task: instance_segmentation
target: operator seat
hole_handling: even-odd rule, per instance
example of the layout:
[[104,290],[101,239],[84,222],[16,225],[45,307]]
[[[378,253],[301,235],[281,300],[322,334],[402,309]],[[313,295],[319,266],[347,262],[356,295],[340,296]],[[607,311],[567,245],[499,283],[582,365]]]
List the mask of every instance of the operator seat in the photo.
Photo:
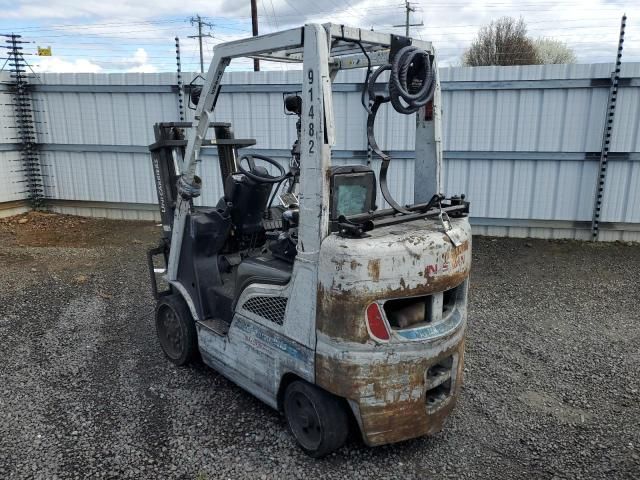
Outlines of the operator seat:
[[249,284],[256,283],[283,285],[287,284],[291,277],[293,264],[292,264],[268,255],[262,255],[260,256],[247,258],[240,263],[237,269],[235,287],[236,285],[236,299]]
[[[258,235],[264,232],[263,219],[272,190],[273,184],[256,182],[242,173],[234,173],[225,179],[224,190],[224,196],[219,203],[219,208],[223,205],[227,207],[231,218],[231,222],[237,236],[247,236]],[[247,285],[254,283],[263,283],[281,285],[288,283],[291,277],[292,265],[282,260],[275,258],[269,255],[245,258],[237,267],[235,283],[235,295],[236,299]],[[255,166],[255,173],[260,176],[268,176],[268,170],[260,166]]]

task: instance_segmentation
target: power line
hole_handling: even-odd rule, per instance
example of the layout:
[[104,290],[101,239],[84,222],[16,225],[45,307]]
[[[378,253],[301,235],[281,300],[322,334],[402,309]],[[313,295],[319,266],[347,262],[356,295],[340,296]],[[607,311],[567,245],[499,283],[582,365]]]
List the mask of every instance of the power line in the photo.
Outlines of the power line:
[[[179,20],[144,20],[129,22],[99,23],[89,24],[85,23],[81,24],[56,24],[46,25],[52,29],[58,29],[70,27],[85,28],[116,26],[150,25],[177,23],[185,21],[183,20]],[[22,27],[16,30],[25,31],[42,29],[42,26],[28,26]]]
[[[15,31],[65,31],[65,29],[75,31],[81,29],[89,29],[87,30],[106,28],[114,26],[149,25],[175,23],[181,23],[177,20],[164,20],[166,21],[129,22],[96,24],[86,25],[55,25],[51,28],[34,26],[18,28]],[[134,30],[114,30],[113,34],[122,33],[134,33],[150,31],[167,30],[190,28],[186,25],[182,26],[175,25],[159,28],[142,30],[138,29]],[[447,30],[454,28],[479,27],[483,24],[457,24],[452,25],[441,25],[429,26],[429,30]],[[600,16],[597,18],[577,18],[562,20],[562,23],[581,22],[587,21],[600,22],[603,20],[617,20],[618,16],[605,18]],[[248,30],[221,24],[217,22],[215,27],[229,30],[249,32]],[[549,20],[544,20],[540,21],[526,21],[527,25],[539,23],[549,24]],[[88,33],[82,35],[89,35],[108,36],[111,32],[100,32],[93,34]],[[64,36],[76,36],[75,33],[62,34]],[[392,25],[377,24],[378,27]],[[372,7],[367,9],[369,11],[376,8]],[[291,15],[299,18],[301,15]],[[388,11],[388,6],[383,8]],[[251,18],[249,17],[236,17],[239,18]],[[281,18],[288,15],[280,15]],[[570,29],[575,27],[564,27]],[[72,29],[68,27],[76,27]]]
[[[64,28],[69,27],[84,28],[88,29],[93,28],[105,28],[111,26],[148,25],[179,23],[183,20],[175,19],[170,19],[166,20],[153,20],[126,22],[115,22],[89,25],[83,24],[54,24],[49,27],[56,28]],[[583,6],[581,2],[564,2],[560,5],[555,1],[548,2],[519,2],[517,6],[517,11],[524,11],[522,7],[533,7],[535,11],[543,13],[547,10],[557,7]],[[468,2],[429,3],[423,7],[412,6],[413,9],[419,8],[423,9],[438,8],[465,7],[469,6]],[[406,7],[406,4],[394,4],[383,6],[373,6],[367,7],[367,12],[376,11],[389,11],[400,6]],[[482,4],[482,8],[489,8],[493,7],[507,9],[505,8],[515,6],[510,2],[491,2]],[[600,5],[596,8],[591,8],[590,11],[616,11],[620,8],[615,5]],[[297,13],[286,15],[278,15],[282,18],[287,17],[294,17],[299,18],[301,14],[300,10],[293,6],[291,0],[285,0],[287,5]],[[43,28],[39,26],[27,26],[15,29],[16,31],[39,30]],[[315,17],[335,13],[335,9],[330,11],[320,12],[310,15],[310,17]],[[251,18],[246,16],[238,16],[234,18],[240,19]],[[346,11],[354,11],[350,3]],[[547,9],[539,7],[550,7]],[[352,12],[351,16],[355,16]]]

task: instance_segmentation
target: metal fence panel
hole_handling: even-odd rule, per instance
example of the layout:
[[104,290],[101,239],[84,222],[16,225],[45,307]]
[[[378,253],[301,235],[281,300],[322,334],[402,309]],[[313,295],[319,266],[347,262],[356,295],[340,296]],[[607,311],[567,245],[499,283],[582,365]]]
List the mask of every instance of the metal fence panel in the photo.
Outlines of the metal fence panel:
[[43,108],[42,118],[46,123],[46,142],[54,144],[147,145],[153,142],[153,124],[163,119],[167,121],[177,120],[177,109],[175,95],[171,93],[83,93],[61,92],[37,92],[33,94]]
[[0,151],[0,202],[10,202],[25,199],[26,197],[23,174],[19,170],[21,169],[20,165],[20,155],[18,151]]
[[[26,198],[24,183],[24,177],[21,171],[20,155],[17,144],[18,140],[13,137],[17,137],[16,123],[14,117],[14,111],[12,106],[13,98],[4,87],[0,92],[0,203],[18,201]],[[11,79],[6,72],[0,72],[0,87],[3,87],[3,83],[7,82]]]
[[[440,69],[444,109],[445,189],[446,193],[465,193],[472,202],[473,221],[478,232],[500,235],[587,238],[591,216],[608,89],[606,83],[614,64],[594,64]],[[155,74],[43,74],[33,94],[41,110],[46,132],[43,156],[49,187],[46,192],[54,199],[144,205],[156,202],[149,155],[143,149],[153,141],[152,124],[161,121],[179,120],[174,73]],[[271,72],[228,72],[214,120],[232,122],[237,138],[256,138],[255,148],[276,156],[284,163],[295,137],[295,117],[284,115],[282,94],[299,90],[300,71],[275,71]],[[626,154],[610,159],[601,221],[624,224],[617,232],[601,234],[601,238],[618,239],[640,238],[638,231],[623,232],[631,224],[640,224],[640,63],[623,65],[622,77],[628,79],[620,88],[611,151]],[[334,164],[366,162],[366,114],[360,103],[359,85],[364,78],[364,71],[340,72],[335,82],[334,111],[337,126]],[[402,204],[413,199],[414,117],[400,115],[385,105],[378,116],[376,135],[383,148],[397,152],[389,175],[390,189]],[[206,152],[201,165],[205,186],[200,203],[213,205],[222,193],[213,148]],[[0,170],[3,174],[0,201],[6,201],[9,186],[4,152],[0,156]],[[186,73],[183,80],[187,84],[197,75]],[[101,207],[91,206],[88,210],[95,215]],[[192,119],[193,111],[186,110],[187,121]],[[379,168],[379,162],[373,160],[373,169]]]
[[42,153],[42,158],[45,165],[45,174],[53,180],[55,187],[46,191],[54,198],[66,200],[97,201],[125,203],[156,203],[152,167],[148,154],[140,153],[94,152],[68,152],[56,151]]

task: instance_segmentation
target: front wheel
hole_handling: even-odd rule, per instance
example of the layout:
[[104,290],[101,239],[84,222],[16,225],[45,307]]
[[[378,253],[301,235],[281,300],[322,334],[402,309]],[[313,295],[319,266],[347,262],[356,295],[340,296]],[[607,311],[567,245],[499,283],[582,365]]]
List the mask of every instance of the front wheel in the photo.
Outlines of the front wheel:
[[320,458],[338,449],[345,443],[349,428],[348,416],[343,402],[338,398],[315,386],[303,381],[294,381],[286,388],[284,400],[284,411],[290,430],[303,450],[309,455],[315,458]]
[[156,309],[156,329],[161,348],[170,361],[179,366],[185,365],[196,359],[198,354],[198,349],[196,327],[190,312],[185,302],[179,295],[174,294],[161,297],[158,302]]

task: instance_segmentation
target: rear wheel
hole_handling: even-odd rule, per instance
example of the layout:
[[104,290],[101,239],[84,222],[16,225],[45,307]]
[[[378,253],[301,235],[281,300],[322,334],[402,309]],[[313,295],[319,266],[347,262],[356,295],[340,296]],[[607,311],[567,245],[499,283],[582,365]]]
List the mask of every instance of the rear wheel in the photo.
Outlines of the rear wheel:
[[284,400],[284,411],[290,430],[303,450],[309,455],[316,458],[322,457],[338,449],[345,443],[348,433],[348,416],[342,401],[338,398],[315,386],[303,381],[295,381],[286,388]]
[[185,365],[196,359],[198,354],[197,335],[194,321],[188,308],[184,300],[177,294],[161,297],[158,302],[156,309],[156,329],[161,348],[170,361],[179,366]]

